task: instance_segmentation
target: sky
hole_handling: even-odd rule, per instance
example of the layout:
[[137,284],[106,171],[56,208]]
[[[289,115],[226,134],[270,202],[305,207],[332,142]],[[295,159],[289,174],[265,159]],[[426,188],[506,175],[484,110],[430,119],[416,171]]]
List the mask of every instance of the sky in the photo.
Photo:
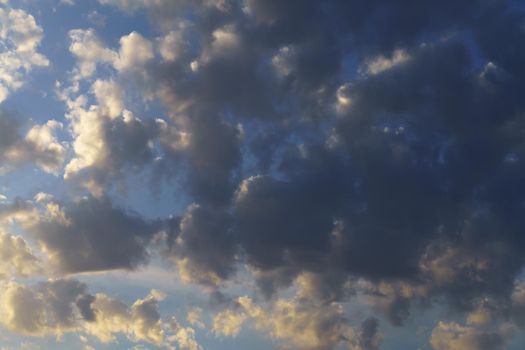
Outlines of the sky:
[[525,348],[525,64],[525,6],[516,0],[0,0],[0,350],[206,350],[520,350]]

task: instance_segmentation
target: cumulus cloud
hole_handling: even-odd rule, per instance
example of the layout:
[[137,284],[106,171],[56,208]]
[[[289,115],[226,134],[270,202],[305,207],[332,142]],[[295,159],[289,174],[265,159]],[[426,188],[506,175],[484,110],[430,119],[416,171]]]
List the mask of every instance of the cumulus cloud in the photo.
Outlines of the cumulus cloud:
[[122,71],[133,69],[141,69],[142,66],[154,58],[153,46],[152,43],[137,32],[133,32],[128,35],[121,38],[120,41],[120,47],[118,59],[115,62],[115,66],[117,70]]
[[[435,349],[504,348],[506,335],[501,329],[486,330],[479,327],[503,319],[487,314],[496,309],[518,324],[519,317],[508,310],[522,304],[519,276],[524,267],[523,212],[524,104],[519,92],[524,90],[523,11],[501,1],[398,1],[277,1],[259,0],[235,1],[99,0],[128,12],[145,10],[160,33],[156,38],[135,31],[121,37],[117,47],[107,48],[92,30],[72,30],[70,52],[78,59],[71,88],[65,95],[74,156],[65,167],[65,180],[77,181],[99,199],[88,199],[34,226],[40,243],[64,272],[80,272],[116,268],[131,269],[146,260],[145,249],[155,226],[112,207],[103,199],[113,186],[123,184],[129,174],[153,168],[175,172],[190,206],[165,221],[166,257],[175,263],[184,281],[215,288],[235,278],[238,267],[244,265],[270,305],[268,311],[246,298],[238,299],[236,308],[216,314],[212,331],[221,336],[235,336],[247,321],[290,348],[331,349],[350,337],[355,348],[379,348],[382,339],[374,317],[365,321],[358,332],[348,327],[340,303],[359,292],[394,325],[403,326],[418,304],[439,303],[469,316],[467,327],[455,322],[438,323],[430,340]],[[35,150],[56,151],[58,143],[39,128],[25,138],[0,137],[0,151],[22,141],[49,145]],[[169,118],[145,118],[129,110],[127,98],[138,93],[140,103],[160,103]],[[279,298],[278,293],[289,287],[298,287],[301,301]],[[180,330],[180,342],[191,348],[192,332]],[[111,69],[111,80],[96,75],[100,63]],[[67,253],[86,245],[88,258]],[[113,240],[110,253],[98,232]],[[154,342],[160,335],[133,332]],[[82,93],[80,79],[89,80],[89,91]],[[37,162],[46,172],[58,168]]]
[[158,302],[159,296],[154,292],[145,298],[137,300],[130,308],[121,301],[114,299],[102,294],[97,294],[94,299],[92,305],[95,315],[96,322],[86,324],[86,327],[89,332],[106,343],[115,341],[115,334],[122,333],[127,334],[129,338],[135,341],[146,341],[153,344],[161,346],[164,344],[164,339],[165,335],[161,326],[160,315],[158,309]]
[[25,164],[33,164],[45,172],[58,175],[61,170],[66,157],[66,147],[58,141],[55,135],[56,130],[60,129],[64,126],[59,122],[55,120],[50,120],[42,125],[33,125],[27,132],[25,136],[20,135],[20,122],[8,113],[0,109],[0,125],[1,129],[0,134],[2,138],[0,145],[0,163],[0,171],[7,171],[15,167]]
[[13,236],[1,231],[0,232],[0,278],[5,278],[13,275],[26,276],[32,275],[33,273],[41,271],[40,259],[36,256],[23,238],[19,236]]
[[212,209],[196,205],[190,205],[184,215],[180,220],[180,224],[170,234],[176,236],[171,239],[173,243],[168,254],[174,261],[178,267],[181,276],[184,281],[213,286],[228,278],[234,268],[235,248],[232,235],[229,229],[229,218],[227,214],[222,212],[216,212]]
[[464,327],[456,323],[449,323],[439,322],[432,332],[430,343],[435,350],[457,350],[461,349],[468,350],[501,349],[506,349],[507,336],[504,329],[496,332],[489,332],[470,327]]
[[113,206],[108,199],[97,199],[90,197],[63,205],[56,202],[50,202],[45,205],[38,221],[28,228],[48,257],[51,265],[55,270],[66,274],[120,269],[127,270],[135,268],[148,261],[147,245],[158,228],[158,224],[154,222],[149,222],[134,214]]
[[2,322],[5,327],[15,333],[34,336],[55,335],[59,336],[65,332],[75,330],[77,318],[90,315],[91,309],[83,307],[82,302],[88,296],[85,285],[77,281],[71,280],[55,280],[32,286],[28,286],[10,282],[4,287],[1,297],[4,307],[2,311],[3,315]]
[[244,313],[240,312],[236,312],[233,310],[227,309],[216,314],[213,319],[213,331],[216,335],[230,337],[238,335],[247,317]]
[[[73,146],[74,156],[67,164],[65,168],[64,179],[76,181],[96,196],[102,196],[109,185],[109,180],[122,184],[120,180],[128,171],[135,170],[140,171],[145,165],[154,161],[156,157],[154,142],[169,142],[171,147],[176,148],[177,140],[173,139],[167,140],[165,135],[176,136],[178,131],[161,119],[144,121],[137,117],[130,111],[124,108],[123,94],[118,83],[111,81],[96,80],[92,86],[92,93],[96,97],[98,104],[89,106],[82,104],[75,104],[71,99],[71,109],[68,115],[71,131],[74,138]],[[82,95],[76,99],[83,99]]]
[[50,335],[59,337],[67,333],[73,333],[90,335],[95,337],[104,343],[116,342],[116,335],[123,335],[133,342],[144,342],[168,349],[173,349],[174,342],[178,343],[180,347],[195,350],[201,349],[200,345],[196,342],[191,327],[173,329],[171,324],[163,322],[159,312],[159,302],[164,299],[164,294],[153,289],[145,298],[137,300],[130,306],[121,301],[100,293],[94,295],[89,293],[87,286],[83,283],[73,279],[58,279],[44,282],[34,285],[24,285],[13,282],[6,283],[0,296],[2,303],[2,325],[14,333],[39,337]]
[[27,227],[36,222],[39,216],[38,212],[34,206],[30,201],[25,201],[19,198],[16,198],[12,201],[3,201],[0,205],[0,223],[2,228],[6,227],[11,224],[15,223],[20,225],[23,227]]
[[214,332],[226,336],[236,336],[245,320],[253,320],[255,328],[267,333],[286,348],[311,350],[324,349],[331,349],[342,343],[347,342],[354,337],[354,330],[346,323],[342,306],[335,303],[324,305],[317,305],[299,300],[287,299],[280,299],[272,302],[268,309],[256,305],[250,297],[241,297],[237,299],[238,311],[227,310],[217,314],[214,320]]
[[103,63],[110,64],[117,58],[117,54],[111,50],[104,47],[103,43],[95,33],[93,29],[81,30],[83,29],[77,29],[69,31],[70,45],[69,50],[77,58],[77,68],[75,74],[76,79],[87,78],[93,75],[97,67],[97,64]]
[[3,49],[0,55],[0,102],[4,101],[10,93],[17,90],[23,86],[27,74],[36,67],[45,67],[49,65],[48,59],[42,54],[38,52],[38,48],[42,40],[43,34],[43,30],[36,22],[34,17],[21,9],[13,9],[8,4],[0,7],[0,45]]
[[[265,272],[277,270],[290,272],[289,283],[301,272],[336,270],[344,276],[355,275],[375,280],[423,278],[432,280],[416,288],[420,296],[443,293],[457,298],[456,284],[463,278],[443,278],[455,255],[471,255],[475,261],[493,261],[486,269],[470,264],[467,256],[462,264],[466,276],[475,269],[486,276],[485,283],[477,286],[488,292],[498,292],[490,278],[502,275],[501,286],[509,289],[522,260],[498,264],[502,256],[488,247],[496,241],[508,254],[520,225],[515,216],[509,217],[502,213],[520,200],[505,204],[497,192],[507,180],[515,179],[521,167],[504,159],[517,158],[521,143],[508,126],[520,122],[514,111],[521,109],[519,100],[510,96],[504,105],[497,96],[520,85],[516,80],[497,79],[486,66],[482,75],[491,80],[491,89],[482,86],[466,41],[450,32],[464,28],[471,28],[481,49],[493,66],[520,77],[521,71],[512,60],[520,52],[497,58],[496,44],[473,19],[479,14],[500,13],[489,26],[506,33],[522,20],[518,13],[505,24],[505,5],[474,1],[468,5],[446,2],[455,14],[407,25],[405,19],[416,13],[426,18],[429,9],[441,14],[442,8],[425,1],[404,12],[399,4],[337,2],[322,8],[317,2],[287,3],[249,0],[236,10],[234,4],[221,13],[217,6],[159,1],[148,2],[100,1],[130,11],[145,7],[154,19],[172,18],[176,27],[182,22],[173,9],[188,11],[196,16],[187,31],[175,32],[172,26],[160,40],[163,64],[157,63],[150,42],[135,32],[122,38],[118,68],[123,69],[128,56],[148,77],[158,77],[156,96],[163,102],[175,121],[188,134],[189,188],[199,206],[232,204],[231,230],[248,263]],[[256,132],[233,128],[232,120],[284,136],[275,145],[269,144],[264,151],[246,146],[258,136]],[[355,52],[357,63],[369,74],[349,82],[341,77],[346,52]],[[272,159],[270,175],[235,177],[247,163],[256,162],[251,175],[258,175],[257,160],[271,152]],[[201,48],[192,57],[167,55],[169,41],[173,52],[183,51],[181,42],[200,39]],[[207,273],[210,268],[194,257],[183,260],[187,271]],[[499,236],[483,231],[483,221],[508,232]],[[130,57],[125,47],[141,46],[140,57]],[[484,241],[474,246],[470,238],[478,232]],[[313,120],[326,122],[321,129],[309,123]],[[459,304],[475,297],[476,287]],[[508,114],[506,118],[494,118],[498,110]],[[330,120],[335,100],[337,119]],[[195,256],[210,256],[205,248]],[[461,239],[451,240],[452,232],[459,233]],[[501,164],[501,174],[490,173]],[[439,38],[425,43],[427,36]],[[509,273],[501,275],[497,265]],[[182,233],[178,245],[185,241]]]

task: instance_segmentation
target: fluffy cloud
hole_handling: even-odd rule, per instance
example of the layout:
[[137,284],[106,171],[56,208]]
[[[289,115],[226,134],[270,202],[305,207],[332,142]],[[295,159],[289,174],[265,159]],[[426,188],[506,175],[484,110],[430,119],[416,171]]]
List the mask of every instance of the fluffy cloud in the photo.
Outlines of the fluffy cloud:
[[32,286],[23,285],[11,282],[6,285],[1,295],[3,310],[2,324],[12,332],[25,335],[42,336],[50,334],[58,335],[76,329],[76,318],[92,316],[92,310],[83,301],[90,297],[86,292],[86,286],[78,281],[70,280],[55,280]]
[[76,79],[87,78],[93,75],[99,63],[112,63],[117,58],[117,54],[109,49],[105,48],[104,45],[92,29],[85,30],[76,29],[69,32],[70,41],[71,41],[69,49],[72,54],[76,57],[77,61]]
[[42,271],[39,260],[34,254],[26,242],[22,237],[9,235],[9,234],[0,231],[0,278],[8,277],[13,275],[28,276],[36,272]]
[[247,317],[244,313],[236,312],[233,310],[227,309],[216,314],[213,319],[213,331],[216,335],[230,337],[238,335]]
[[122,71],[133,69],[141,69],[142,66],[154,58],[153,46],[151,42],[146,39],[136,32],[133,32],[128,35],[121,38],[120,41],[119,59],[114,63],[117,70]]
[[48,257],[50,265],[56,270],[65,274],[121,269],[132,269],[148,260],[147,245],[158,228],[158,224],[154,222],[148,222],[136,215],[115,207],[106,199],[97,199],[90,197],[65,205],[61,205],[55,202],[50,202],[45,205],[39,220],[28,228]]
[[229,218],[227,214],[196,205],[191,205],[180,220],[180,224],[171,232],[173,242],[168,253],[169,257],[173,259],[178,267],[183,280],[189,282],[195,282],[206,285],[214,286],[227,279],[233,270],[234,264],[235,247],[229,227]]
[[49,65],[48,59],[43,55],[37,51],[43,36],[43,30],[36,22],[33,16],[22,10],[18,9],[13,9],[8,5],[0,7],[0,45],[3,49],[0,55],[0,102],[4,101],[10,93],[22,87],[26,76],[34,67],[44,67]]
[[59,142],[55,135],[55,130],[63,128],[62,124],[54,120],[50,120],[42,125],[33,125],[27,132],[25,136],[20,136],[20,125],[18,121],[7,112],[0,110],[0,136],[2,140],[0,143],[0,163],[0,171],[7,171],[11,168],[25,164],[33,164],[48,173],[58,175],[66,158],[66,147]]
[[[180,43],[199,39],[200,49],[191,57],[182,54],[170,59],[167,43],[160,46],[163,63],[157,62],[149,41],[135,32],[121,39],[121,61],[133,60],[146,77],[156,77],[156,96],[163,102],[178,126],[188,134],[188,191],[202,208],[232,206],[231,231],[247,262],[268,276],[271,271],[289,271],[288,284],[301,272],[312,270],[322,275],[334,270],[342,276],[357,276],[375,280],[424,278],[428,283],[410,287],[417,291],[405,299],[443,293],[464,306],[477,297],[476,292],[507,293],[522,262],[517,253],[522,245],[516,234],[521,224],[516,216],[507,217],[510,207],[520,204],[516,192],[506,204],[498,192],[522,170],[519,162],[504,161],[511,155],[518,158],[521,142],[509,125],[521,125],[516,111],[523,106],[513,95],[502,101],[498,96],[519,86],[519,81],[499,79],[486,72],[490,90],[479,84],[479,74],[462,38],[446,36],[450,30],[468,28],[475,32],[478,44],[493,66],[520,77],[521,71],[513,59],[519,52],[497,57],[495,44],[473,20],[475,15],[496,12],[502,14],[489,25],[505,33],[523,20],[518,14],[505,23],[504,5],[473,1],[467,5],[446,2],[455,14],[407,25],[405,19],[415,14],[426,18],[427,11],[443,11],[427,0],[405,11],[399,4],[367,3],[336,1],[323,9],[315,0],[298,3],[249,0],[237,12],[235,6],[202,6],[158,0],[135,3],[123,1],[100,1],[130,11],[145,7],[154,19],[172,18],[173,25],[159,41],[172,43],[174,52],[184,51]],[[181,263],[193,276],[209,273],[210,267],[201,262],[211,255],[202,243],[191,257],[187,254]],[[355,53],[356,59],[368,74],[349,83],[341,77],[345,50]],[[172,29],[182,24],[174,9],[195,14],[194,24],[176,33]],[[277,135],[275,144],[267,143],[265,149],[253,147],[263,131]],[[447,270],[460,255],[464,256],[457,278],[443,278]],[[177,237],[179,251],[188,250],[190,234]],[[128,56],[126,46],[143,46],[139,57]],[[432,43],[422,43],[423,38],[437,33],[444,34]],[[506,231],[499,236],[484,231],[483,223],[493,225],[493,232]],[[257,176],[235,177],[246,170],[246,163],[255,164],[247,172]],[[263,158],[271,160],[271,170],[258,167]],[[234,127],[234,122],[255,126],[256,131]],[[505,253],[517,258],[507,263],[501,261]],[[333,286],[338,289],[347,278],[341,277]],[[331,120],[334,100],[338,118]],[[482,274],[483,283],[476,283],[475,273]],[[503,111],[507,117],[495,118],[496,111]],[[225,243],[232,236],[217,234]],[[477,245],[470,237],[484,237]],[[326,124],[318,129],[311,120]],[[491,244],[497,244],[502,250],[491,250]],[[501,165],[498,175],[490,171]],[[484,268],[479,261],[491,261]],[[116,69],[128,65],[117,62]],[[461,237],[452,241],[453,232]]]
[[164,296],[161,292],[154,290],[144,298],[136,300],[131,306],[103,294],[90,295],[86,285],[78,281],[69,279],[47,280],[37,285],[29,286],[12,282],[5,284],[0,297],[3,307],[1,324],[9,330],[17,334],[35,336],[54,335],[58,337],[66,333],[72,332],[94,336],[104,343],[114,342],[117,335],[125,335],[131,342],[144,342],[168,349],[173,349],[173,342],[178,343],[180,347],[192,350],[202,349],[195,340],[191,328],[180,327],[175,330],[172,325],[161,320],[158,303],[163,300]]
[[432,332],[430,342],[433,348],[437,350],[457,350],[461,349],[466,350],[505,349],[506,347],[507,336],[505,333],[505,329],[494,332],[489,332],[470,327],[464,327],[456,323],[449,323],[439,322]]
[[[71,32],[71,51],[78,59],[76,79],[94,77],[98,63],[107,64],[113,75],[110,80],[97,77],[88,94],[67,96],[68,120],[72,132],[74,157],[66,166],[65,179],[78,181],[100,199],[129,175],[158,165],[180,175],[181,193],[192,205],[166,222],[167,257],[175,262],[184,281],[215,287],[234,278],[237,266],[244,264],[271,305],[267,312],[248,299],[238,300],[237,309],[224,311],[214,318],[214,333],[235,336],[245,322],[253,321],[257,328],[292,348],[332,349],[353,332],[354,348],[378,348],[381,338],[373,317],[362,324],[359,334],[348,327],[338,302],[347,301],[353,293],[360,293],[394,325],[402,326],[418,302],[445,304],[469,316],[470,326],[441,322],[434,330],[431,342],[436,349],[504,347],[504,334],[475,327],[501,318],[488,317],[484,309],[507,310],[521,299],[517,278],[525,265],[522,214],[525,192],[522,188],[524,145],[523,138],[525,105],[519,93],[524,87],[523,12],[501,1],[415,1],[409,2],[312,1],[290,2],[260,0],[230,1],[99,0],[129,12],[145,9],[162,34],[156,39],[134,32],[122,37],[117,48],[106,48],[92,30]],[[94,247],[89,255],[103,254],[104,268],[131,268],[144,259],[144,246],[152,235],[130,230],[134,234],[114,237],[126,248],[111,261],[95,234],[79,235]],[[71,237],[67,224],[51,225],[41,243],[69,266],[68,272],[103,269],[65,254],[64,237]],[[161,103],[170,119],[139,118],[126,109],[126,99],[138,90],[140,102]],[[305,304],[274,296],[290,286],[298,287]],[[77,230],[88,225],[82,209],[64,215]],[[125,228],[131,229],[126,215],[110,207]],[[483,300],[492,300],[498,307],[484,305]],[[508,316],[515,321],[520,317],[507,311]]]
[[159,346],[163,346],[165,336],[164,331],[161,326],[160,316],[158,308],[159,295],[154,291],[144,299],[139,299],[130,307],[118,300],[114,299],[102,294],[97,294],[94,299],[92,305],[94,312],[96,322],[88,323],[86,327],[89,333],[93,334],[104,342],[110,342],[115,341],[115,334],[119,333],[123,333],[127,334],[129,338],[135,341],[145,341]]
[[[166,140],[161,135],[169,134],[174,137],[177,133],[165,122],[161,120],[149,120],[143,121],[134,115],[131,111],[124,109],[124,103],[121,89],[116,82],[96,80],[92,86],[92,92],[97,99],[98,105],[85,106],[81,103],[77,105],[70,99],[71,109],[68,115],[71,130],[74,138],[73,147],[75,155],[68,163],[65,168],[64,179],[69,180],[75,180],[85,187],[93,194],[100,197],[104,194],[110,180],[123,184],[120,180],[130,170],[140,171],[145,165],[152,162],[156,158],[154,143],[159,139]],[[171,139],[172,148],[177,140]],[[81,94],[75,101],[84,99]]]
[[260,306],[256,305],[250,297],[239,297],[236,302],[238,311],[228,309],[219,313],[214,317],[214,333],[225,336],[234,336],[238,334],[243,323],[248,320],[253,320],[255,328],[267,333],[286,348],[311,350],[326,349],[331,349],[344,342],[353,341],[355,335],[353,329],[346,324],[342,306],[335,303],[324,305],[318,305],[299,300],[287,299],[280,299],[272,302],[267,310]]
[[203,347],[197,342],[196,337],[196,333],[194,329],[190,327],[184,327],[179,324],[175,319],[171,319],[170,326],[174,333],[168,337],[168,341],[177,343],[181,349],[196,350],[203,350]]

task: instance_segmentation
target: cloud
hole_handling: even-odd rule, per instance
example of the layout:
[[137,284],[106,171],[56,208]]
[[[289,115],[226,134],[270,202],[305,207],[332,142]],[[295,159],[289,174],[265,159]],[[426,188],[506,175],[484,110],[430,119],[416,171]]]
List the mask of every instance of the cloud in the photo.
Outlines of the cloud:
[[181,276],[184,281],[213,286],[217,285],[228,278],[233,271],[235,255],[235,247],[232,235],[229,229],[229,218],[227,213],[218,212],[213,209],[195,205],[190,205],[181,219],[179,224],[171,234],[176,236],[172,238],[173,242],[168,253],[169,257],[173,259],[177,265]]
[[86,286],[78,281],[70,280],[57,280],[47,282],[34,286],[28,286],[10,282],[6,285],[1,296],[3,306],[4,305],[2,322],[4,326],[14,333],[35,336],[44,336],[49,334],[60,335],[65,332],[71,331],[76,328],[76,318],[86,312],[79,309],[79,305],[86,296]]
[[374,317],[370,317],[365,319],[361,324],[359,335],[358,345],[352,348],[352,350],[379,350],[382,341],[382,337],[378,331],[378,327],[379,321]]
[[335,303],[319,305],[293,300],[280,299],[273,302],[266,310],[262,307],[255,304],[250,297],[239,297],[237,301],[239,311],[227,310],[217,314],[214,320],[214,331],[218,334],[226,336],[234,336],[238,334],[241,326],[247,320],[253,320],[256,328],[267,333],[285,348],[312,350],[334,348],[341,343],[346,342],[354,337],[354,330],[347,325],[343,315],[342,306]]
[[24,239],[19,236],[13,236],[0,231],[0,277],[3,278],[9,277],[14,275],[23,276],[28,276],[41,271],[40,259],[34,254]]
[[78,63],[75,73],[76,79],[87,78],[93,75],[96,69],[98,64],[103,63],[110,64],[117,58],[117,54],[109,49],[105,48],[101,40],[98,38],[93,29],[81,30],[83,29],[74,29],[69,32],[70,43],[69,50],[76,58]]
[[66,157],[66,147],[59,142],[55,135],[55,130],[60,129],[64,126],[55,120],[50,120],[42,125],[32,125],[24,137],[20,135],[20,122],[4,110],[0,110],[0,123],[2,140],[0,143],[0,161],[5,164],[0,167],[0,170],[7,171],[14,167],[20,166],[24,164],[33,164],[45,172],[56,175],[60,172]]
[[[85,187],[94,195],[100,196],[104,194],[110,180],[122,185],[125,181],[120,181],[128,171],[135,170],[140,171],[145,165],[153,162],[156,157],[154,143],[161,137],[160,133],[170,133],[173,137],[177,133],[165,122],[161,120],[142,120],[135,116],[131,111],[124,109],[123,94],[118,84],[112,81],[96,80],[92,86],[92,92],[97,99],[98,105],[92,105],[88,107],[81,105],[76,105],[70,100],[72,104],[69,116],[71,132],[74,139],[73,146],[74,156],[65,167],[64,179],[74,181]],[[176,140],[171,139],[171,147],[175,147]]]
[[464,327],[456,323],[449,323],[439,322],[432,332],[430,343],[435,350],[451,350],[462,349],[466,350],[505,349],[506,347],[507,337],[504,331],[489,332],[480,330],[470,327]]
[[6,227],[11,224],[16,223],[23,227],[27,227],[37,221],[39,216],[38,212],[35,208],[30,201],[25,201],[19,198],[15,198],[12,202],[4,202],[0,203],[0,223],[2,226],[2,228]]
[[115,334],[119,333],[123,333],[127,334],[129,338],[135,341],[146,341],[153,344],[161,346],[164,344],[164,332],[161,327],[160,319],[160,315],[158,311],[158,300],[154,295],[150,295],[143,299],[137,300],[130,308],[122,302],[108,297],[102,294],[96,295],[92,305],[95,315],[96,322],[87,324],[86,326],[89,333],[94,335],[102,341],[106,343],[115,341]]
[[27,74],[36,67],[45,67],[49,65],[49,60],[42,54],[38,52],[38,47],[42,40],[43,34],[43,30],[36,22],[33,16],[22,10],[12,8],[8,5],[0,8],[0,44],[3,49],[0,55],[0,103],[6,99],[10,93],[19,89],[24,85]]
[[133,69],[139,69],[146,63],[154,58],[153,46],[151,42],[136,32],[133,32],[128,35],[121,38],[120,43],[119,57],[114,63],[116,70],[123,71]]
[[190,325],[193,325],[199,328],[205,328],[205,323],[201,320],[203,309],[199,307],[190,307],[187,312],[187,314],[186,318]]
[[[188,58],[185,53],[172,60],[163,51],[164,64],[156,63],[149,41],[135,32],[121,39],[120,58],[124,63],[126,45],[145,47],[137,63],[143,76],[159,78],[149,81],[181,130],[188,134],[189,192],[201,206],[233,203],[232,231],[248,263],[264,272],[275,270],[290,272],[289,282],[301,272],[336,270],[344,276],[358,276],[373,280],[390,279],[408,280],[422,276],[433,279],[428,294],[444,293],[452,298],[454,285],[439,285],[438,270],[428,270],[428,253],[438,242],[464,253],[499,262],[499,255],[481,246],[496,241],[507,249],[515,239],[511,226],[504,236],[482,235],[487,240],[474,248],[468,237],[478,230],[477,220],[488,220],[498,228],[505,218],[496,213],[501,201],[490,194],[503,184],[489,172],[517,149],[519,141],[504,141],[509,120],[491,118],[497,110],[510,111],[493,95],[517,86],[515,82],[495,80],[490,92],[480,85],[465,40],[448,32],[468,27],[479,33],[473,15],[495,11],[504,17],[501,6],[474,1],[469,6],[448,2],[455,14],[407,25],[405,16],[443,10],[426,1],[403,12],[398,4],[336,2],[321,9],[317,2],[287,3],[246,1],[243,8],[217,12],[217,7],[162,1],[134,3],[102,1],[130,11],[146,7],[154,19],[171,17],[177,27],[181,22],[171,9],[190,11],[196,16],[192,25],[174,35],[172,26],[161,39],[179,43],[200,38],[201,49]],[[254,132],[240,132],[232,121],[248,125],[256,118],[259,126],[284,136],[274,145],[268,145],[264,153],[272,152],[272,173],[258,176],[256,165],[251,176],[236,177],[245,164],[263,155],[244,148],[254,138]],[[365,67],[369,75],[348,83],[341,78],[345,51],[355,53],[358,67]],[[186,271],[209,270],[206,266],[191,263],[210,255],[206,249],[185,260]],[[458,247],[447,238],[467,220],[472,225],[459,231],[464,240]],[[494,59],[494,66],[520,74],[512,60]],[[479,30],[480,48],[489,54],[495,44]],[[507,288],[521,263],[505,265]],[[326,121],[329,136],[308,122],[309,118]],[[520,170],[507,164],[501,176],[513,178]],[[504,32],[513,30],[495,20],[493,25]],[[432,42],[424,42],[426,35],[444,34]],[[479,214],[485,206],[494,211],[494,216]],[[338,118],[330,120],[334,101]],[[346,16],[355,20],[350,24],[339,21]],[[373,33],[365,19],[377,24]],[[381,22],[399,25],[393,30]],[[483,188],[484,198],[473,196]],[[521,105],[517,99],[511,99],[517,109]],[[474,123],[474,113],[484,122]],[[449,254],[448,247],[435,254]],[[175,44],[174,53],[185,50]],[[465,270],[477,269],[465,262]],[[199,69],[187,68],[196,61]],[[214,12],[215,18],[204,16]]]
[[65,274],[113,270],[117,269],[130,270],[148,261],[148,255],[146,248],[153,235],[158,229],[158,223],[145,221],[137,215],[115,207],[106,199],[96,199],[91,197],[63,205],[55,202],[47,203],[39,220],[28,229],[48,256],[51,266],[57,271]]
[[[181,347],[191,350],[201,349],[195,339],[191,328],[172,329],[171,325],[162,321],[159,311],[159,303],[163,298],[163,293],[153,290],[145,298],[136,300],[130,307],[121,301],[100,293],[93,295],[88,292],[88,288],[84,283],[71,279],[58,279],[44,282],[34,285],[24,285],[13,282],[6,283],[0,296],[3,307],[2,312],[2,325],[15,334],[39,337],[54,335],[58,337],[68,333],[92,335],[104,343],[116,342],[116,335],[123,335],[133,342],[144,342],[158,346],[162,348],[173,349],[172,342],[177,342]],[[187,333],[182,335],[181,330]]]
[[384,71],[392,68],[407,61],[410,57],[404,51],[400,50],[395,50],[392,54],[392,58],[387,58],[382,56],[374,58],[370,60],[366,63],[367,69],[368,74],[378,74]]
[[197,342],[196,337],[196,333],[194,329],[190,327],[184,327],[179,324],[176,320],[172,319],[171,322],[171,327],[173,330],[173,334],[168,337],[169,342],[176,342],[181,349],[196,350],[203,350],[203,347]]
[[236,312],[228,309],[223,311],[216,314],[213,319],[213,331],[216,335],[228,337],[237,336],[240,332],[243,324],[248,317],[243,313]]
[[[176,263],[184,281],[214,287],[233,280],[238,268],[246,268],[271,307],[266,311],[246,299],[238,300],[238,308],[218,314],[213,322],[216,334],[236,335],[244,323],[253,321],[256,327],[290,347],[333,348],[353,332],[354,347],[379,348],[380,338],[374,318],[364,322],[358,335],[346,326],[340,304],[359,292],[394,325],[402,326],[419,304],[439,303],[471,317],[468,327],[454,322],[438,323],[432,340],[437,348],[504,346],[502,333],[477,329],[486,317],[478,310],[482,300],[489,299],[504,309],[520,297],[515,287],[525,264],[522,211],[525,195],[521,181],[524,170],[523,116],[525,106],[519,93],[524,87],[523,12],[499,1],[419,1],[405,2],[313,1],[146,1],[100,0],[100,4],[111,5],[128,12],[145,10],[160,33],[157,38],[134,32],[121,38],[116,48],[105,47],[92,30],[71,32],[71,52],[77,57],[76,79],[93,79],[86,96],[74,82],[65,99],[75,152],[65,169],[65,178],[79,183],[100,199],[132,174],[159,166],[163,180],[183,183],[180,195],[188,197],[189,207],[165,221],[166,257]],[[152,236],[130,229],[140,224],[101,200],[87,200],[107,209],[132,235],[114,235],[126,253],[108,257],[96,234],[79,235],[94,247],[90,255],[103,254],[102,267],[90,261],[75,266],[60,242],[70,235],[67,224],[51,225],[41,242],[67,263],[64,271],[75,272],[111,268],[132,268],[145,260],[144,247]],[[127,98],[139,90],[140,102],[161,104],[170,119],[139,118],[129,110]],[[299,288],[303,302],[280,298],[278,294],[290,286]],[[105,64],[111,72],[111,80],[95,75],[98,64]],[[65,217],[73,224],[86,214],[65,211]]]

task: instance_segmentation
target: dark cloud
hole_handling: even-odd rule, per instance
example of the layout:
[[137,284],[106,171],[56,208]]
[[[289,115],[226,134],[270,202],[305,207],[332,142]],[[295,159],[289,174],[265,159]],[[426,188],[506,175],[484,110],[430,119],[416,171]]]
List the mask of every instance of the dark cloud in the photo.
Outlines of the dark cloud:
[[0,128],[1,132],[0,137],[0,151],[2,154],[9,148],[17,142],[19,138],[18,134],[19,124],[17,120],[10,114],[3,110],[0,110]]
[[63,208],[57,206],[29,229],[34,237],[50,256],[51,262],[55,268],[64,273],[74,273],[100,271],[119,269],[132,269],[148,261],[147,245],[159,227],[158,223],[145,221],[137,215],[115,207],[106,199],[96,199],[92,197],[88,197],[75,202],[66,204]]
[[412,305],[438,299],[462,311],[472,311],[482,297],[508,301],[524,264],[525,194],[520,182],[524,172],[524,103],[520,93],[524,88],[524,13],[504,0],[440,1],[270,1],[248,0],[243,2],[213,1],[192,6],[186,3],[159,1],[147,6],[150,15],[164,24],[167,17],[174,19],[169,31],[181,24],[181,17],[173,12],[175,8],[191,13],[182,36],[191,44],[173,61],[166,60],[144,67],[148,92],[154,91],[178,129],[188,134],[188,143],[181,156],[187,192],[195,203],[176,221],[171,237],[171,254],[191,280],[206,284],[232,277],[237,261],[246,262],[266,297],[310,274],[308,294],[323,301],[346,300],[349,281],[359,278],[373,285],[366,291],[394,325],[401,325],[410,314]]
[[[60,334],[77,329],[79,321],[84,319],[84,315],[87,310],[93,315],[91,304],[94,299],[87,291],[87,286],[79,281],[66,279],[59,279],[42,282],[34,286],[21,285],[14,283],[6,285],[1,295],[4,307],[9,310],[9,315],[1,321],[4,326],[15,333],[34,336],[42,336],[48,334]],[[82,304],[82,300],[92,300],[88,303]]]
[[363,350],[380,350],[381,338],[378,332],[379,321],[374,317],[369,317],[362,322],[360,327],[359,338],[359,344]]
[[[98,109],[95,113],[83,111],[74,128],[77,139],[76,156],[66,167],[65,178],[70,181],[75,181],[82,184],[97,196],[102,196],[106,189],[114,185],[120,189],[126,188],[125,180],[127,175],[140,173],[147,166],[152,164],[158,153],[155,147],[161,140],[160,124],[151,119],[143,121],[129,113],[124,112],[122,116],[111,118]],[[170,142],[176,143],[176,139]]]
[[179,267],[182,277],[188,281],[213,286],[230,277],[234,269],[236,246],[230,228],[230,216],[225,212],[212,207],[205,207],[193,204],[189,207],[181,219],[177,221],[178,225],[172,225],[168,256],[174,259]]
[[91,305],[95,298],[87,292],[87,286],[81,282],[74,280],[64,280],[60,279],[41,283],[38,289],[52,314],[51,322],[54,322],[53,326],[57,328],[67,329],[75,326],[77,322],[77,309],[83,319],[90,320],[94,320],[95,315]]

